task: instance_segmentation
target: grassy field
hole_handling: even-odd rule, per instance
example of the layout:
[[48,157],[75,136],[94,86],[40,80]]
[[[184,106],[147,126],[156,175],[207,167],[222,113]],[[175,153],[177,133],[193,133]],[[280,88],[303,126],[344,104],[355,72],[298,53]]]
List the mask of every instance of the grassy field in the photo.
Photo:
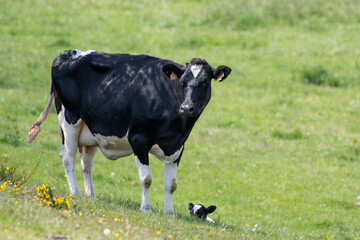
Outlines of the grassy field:
[[[56,235],[76,239],[353,239],[360,238],[360,96],[360,2],[355,0],[309,0],[289,1],[281,0],[167,1],[163,0],[133,1],[82,1],[0,0],[0,156],[4,167],[19,166],[19,171],[30,171],[39,158],[38,172],[17,191],[10,187],[0,192],[0,239],[55,239]],[[228,65],[234,70],[223,83],[213,82],[212,99],[190,135],[178,172],[178,188],[174,195],[175,220],[162,216],[163,196],[163,163],[152,157],[150,161],[153,178],[150,196],[154,214],[145,215],[138,212],[141,199],[141,188],[133,156],[111,162],[100,154],[96,155],[94,167],[94,185],[98,200],[74,197],[72,208],[66,212],[60,208],[39,207],[32,199],[38,186],[48,183],[57,195],[65,197],[69,194],[59,153],[61,141],[58,134],[56,113],[54,107],[35,142],[29,146],[26,142],[27,132],[46,104],[50,90],[50,71],[52,60],[60,53],[69,48],[138,54],[143,53],[173,60],[183,64],[195,57],[205,58],[213,67]],[[188,216],[187,206],[189,202],[216,205],[217,209],[211,216],[217,223],[213,224],[196,221]],[[76,170],[79,185],[84,188],[79,161]],[[111,234],[103,234],[107,228]]]

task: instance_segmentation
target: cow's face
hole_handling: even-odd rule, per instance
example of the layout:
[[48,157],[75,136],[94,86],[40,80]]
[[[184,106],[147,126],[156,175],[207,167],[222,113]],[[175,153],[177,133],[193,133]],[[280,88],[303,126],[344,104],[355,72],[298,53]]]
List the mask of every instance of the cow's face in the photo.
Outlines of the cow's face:
[[172,80],[180,81],[183,87],[184,93],[184,101],[181,105],[179,111],[186,117],[198,117],[204,109],[208,103],[210,99],[211,95],[211,79],[216,79],[221,82],[230,74],[231,70],[228,66],[220,66],[214,70],[205,60],[195,58],[184,67],[180,67],[173,64],[167,64],[163,66],[163,70],[166,75]]

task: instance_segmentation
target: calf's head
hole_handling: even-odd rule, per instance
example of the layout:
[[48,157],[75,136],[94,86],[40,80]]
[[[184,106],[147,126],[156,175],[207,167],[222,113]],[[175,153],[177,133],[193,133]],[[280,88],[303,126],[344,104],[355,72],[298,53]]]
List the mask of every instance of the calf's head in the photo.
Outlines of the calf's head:
[[184,67],[179,67],[179,65],[169,64],[165,64],[162,69],[165,74],[172,80],[180,81],[183,87],[184,93],[184,100],[179,109],[180,113],[187,117],[198,117],[204,109],[210,100],[211,94],[211,79],[216,79],[220,82],[227,78],[231,71],[231,68],[224,66],[220,66],[215,69],[210,66],[206,61],[202,59],[194,58]]
[[201,219],[203,219],[209,222],[214,222],[212,219],[207,216],[208,214],[212,213],[216,210],[216,206],[212,205],[207,208],[200,204],[198,204],[194,205],[193,203],[189,203],[189,207],[188,208],[190,212],[190,215],[197,217]]

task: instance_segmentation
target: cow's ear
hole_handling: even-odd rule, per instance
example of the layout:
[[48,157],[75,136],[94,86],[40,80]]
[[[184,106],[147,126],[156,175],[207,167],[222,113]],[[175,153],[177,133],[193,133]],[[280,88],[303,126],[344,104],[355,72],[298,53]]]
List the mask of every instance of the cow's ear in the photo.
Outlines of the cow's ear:
[[212,205],[208,207],[206,211],[207,213],[208,214],[212,213],[216,210],[216,206]]
[[213,78],[219,81],[220,82],[226,79],[230,73],[231,72],[231,68],[226,66],[219,66],[219,67],[213,70]]
[[90,65],[95,71],[100,72],[109,72],[112,68],[114,66],[109,63],[101,61],[97,59],[93,59],[95,58],[91,59],[90,64]]
[[188,209],[191,210],[193,209],[194,205],[193,203],[189,203],[189,205]]
[[173,64],[165,64],[164,66],[163,64],[162,70],[169,79],[170,77],[170,80],[175,80],[179,79],[184,72],[184,68],[179,66],[177,66]]

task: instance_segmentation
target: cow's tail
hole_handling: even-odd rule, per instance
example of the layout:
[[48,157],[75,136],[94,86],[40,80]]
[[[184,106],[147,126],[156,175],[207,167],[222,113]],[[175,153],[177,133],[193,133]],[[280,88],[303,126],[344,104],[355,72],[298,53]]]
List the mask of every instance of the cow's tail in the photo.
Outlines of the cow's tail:
[[44,110],[39,117],[33,124],[31,128],[28,133],[28,143],[31,144],[35,139],[39,133],[41,129],[40,126],[46,119],[49,113],[53,102],[54,97],[54,93],[52,90],[47,104]]

